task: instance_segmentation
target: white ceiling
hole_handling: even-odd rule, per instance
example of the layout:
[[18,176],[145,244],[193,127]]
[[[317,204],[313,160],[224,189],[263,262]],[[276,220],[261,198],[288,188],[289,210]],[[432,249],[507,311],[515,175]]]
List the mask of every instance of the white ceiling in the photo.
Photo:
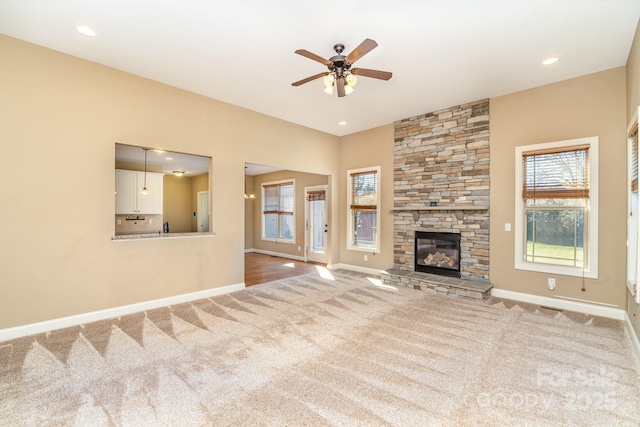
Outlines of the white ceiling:
[[245,171],[246,175],[251,175],[249,176],[265,174],[282,170],[282,169],[270,166],[255,164],[245,163]]
[[[428,0],[364,1],[244,0],[240,1],[170,0],[1,0],[0,5],[0,32],[17,38],[288,121],[340,136],[470,101],[497,96],[619,66],[625,65],[640,15],[640,0]],[[343,43],[347,54],[367,37],[376,40],[379,46],[357,62],[358,67],[394,72],[389,82],[361,77],[353,94],[343,98],[325,95],[321,78],[296,88],[290,83],[327,70],[322,64],[293,53],[297,49],[305,49],[326,58],[333,56],[333,44]],[[77,24],[90,25],[98,34],[91,39],[76,32]],[[551,66],[540,65],[543,59],[556,54],[562,60]]]
[[[195,176],[209,171],[211,158],[207,157],[181,153],[164,151],[148,149],[146,159],[148,165],[153,165],[162,166],[162,172],[170,174],[176,171],[183,171],[185,176]],[[122,144],[115,144],[115,160],[130,162],[141,164],[145,162],[145,151],[143,147],[134,146]]]
[[[147,156],[146,160],[148,165],[161,166],[163,173],[170,174],[176,171],[183,171],[186,177],[196,176],[208,172],[212,158],[208,157],[167,151],[154,149],[148,147],[142,147],[116,143],[115,146],[115,160],[143,164],[145,160],[145,148],[147,149]],[[269,166],[246,163],[245,175],[258,175],[277,171],[282,169]]]

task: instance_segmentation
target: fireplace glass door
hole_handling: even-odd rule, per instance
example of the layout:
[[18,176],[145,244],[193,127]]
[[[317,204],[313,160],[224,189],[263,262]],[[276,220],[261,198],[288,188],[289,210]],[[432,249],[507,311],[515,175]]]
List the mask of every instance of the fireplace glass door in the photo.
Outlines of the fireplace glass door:
[[454,277],[460,277],[460,234],[456,233],[443,233],[423,232],[417,231],[415,237],[415,271]]

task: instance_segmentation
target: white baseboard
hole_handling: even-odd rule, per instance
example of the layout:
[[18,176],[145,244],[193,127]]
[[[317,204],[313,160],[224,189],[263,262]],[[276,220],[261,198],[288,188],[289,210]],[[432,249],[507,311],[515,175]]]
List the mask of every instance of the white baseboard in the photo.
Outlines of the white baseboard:
[[0,341],[8,340],[74,326],[126,315],[134,313],[196,300],[238,291],[246,288],[244,283],[231,285],[184,294],[117,307],[91,312],[20,326],[4,329],[0,329]]
[[608,318],[619,320],[625,320],[626,311],[618,308],[598,305],[580,301],[559,299],[529,294],[506,290],[493,288],[491,291],[491,296],[534,304],[559,309],[578,312]]
[[267,255],[291,259],[304,262],[306,261],[304,257],[303,256],[299,256],[282,253],[275,252],[258,249],[253,248],[255,249],[245,250],[245,253],[250,252],[258,253],[262,254]]
[[337,264],[327,265],[328,270],[344,269],[358,272],[368,274],[376,275],[380,275],[382,270],[378,269],[364,267],[346,264],[339,263]]
[[627,313],[625,311],[625,323],[627,330],[629,336],[632,343],[632,347],[633,347],[638,360],[640,363],[640,341],[634,329],[630,319]]

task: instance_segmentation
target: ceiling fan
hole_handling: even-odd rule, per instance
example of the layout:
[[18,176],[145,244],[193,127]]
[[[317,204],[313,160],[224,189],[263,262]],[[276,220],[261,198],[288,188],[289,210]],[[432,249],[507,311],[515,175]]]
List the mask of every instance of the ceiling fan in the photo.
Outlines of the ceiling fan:
[[319,78],[324,77],[323,81],[326,87],[324,92],[331,95],[335,86],[337,90],[338,97],[342,97],[353,92],[353,88],[357,81],[356,76],[361,76],[374,78],[384,80],[389,80],[392,76],[391,72],[359,68],[351,68],[352,64],[379,45],[374,40],[366,39],[347,56],[342,55],[344,48],[344,44],[335,44],[334,49],[337,54],[329,59],[325,59],[315,54],[303,49],[296,50],[295,53],[324,64],[328,68],[328,72],[319,73],[296,82],[292,83],[292,86],[299,86]]

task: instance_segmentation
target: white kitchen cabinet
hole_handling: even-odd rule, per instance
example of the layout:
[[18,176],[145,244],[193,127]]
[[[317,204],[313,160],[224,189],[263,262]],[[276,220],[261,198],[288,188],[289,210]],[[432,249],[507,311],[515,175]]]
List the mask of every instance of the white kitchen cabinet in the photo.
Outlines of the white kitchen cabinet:
[[144,186],[145,180],[145,173],[141,172],[124,170],[116,170],[115,189],[116,187],[115,204],[115,214],[163,214],[163,174],[146,172],[146,184],[149,194],[145,196],[140,194]]

